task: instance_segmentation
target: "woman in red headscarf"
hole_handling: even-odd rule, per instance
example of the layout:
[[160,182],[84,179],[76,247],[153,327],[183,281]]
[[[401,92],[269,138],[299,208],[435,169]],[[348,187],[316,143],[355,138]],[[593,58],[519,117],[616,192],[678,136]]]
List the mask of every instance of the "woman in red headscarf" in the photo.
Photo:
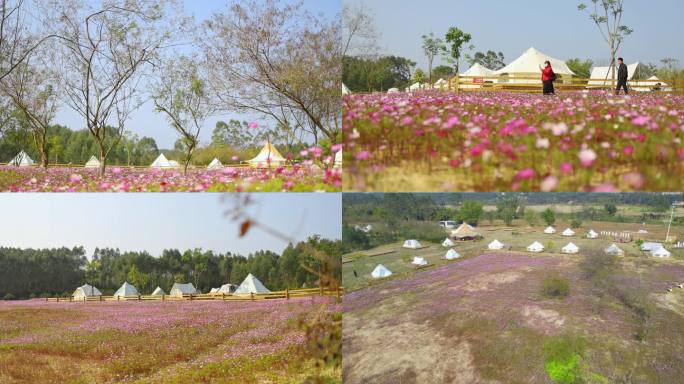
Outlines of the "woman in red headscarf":
[[540,69],[542,73],[543,91],[543,95],[551,94],[555,94],[553,84],[553,80],[554,82],[556,76],[553,70],[549,61],[547,60],[545,63],[545,67]]

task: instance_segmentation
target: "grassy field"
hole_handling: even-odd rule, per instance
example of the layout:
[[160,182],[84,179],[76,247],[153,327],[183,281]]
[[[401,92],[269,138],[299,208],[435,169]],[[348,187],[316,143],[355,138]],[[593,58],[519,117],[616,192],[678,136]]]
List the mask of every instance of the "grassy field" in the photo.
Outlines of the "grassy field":
[[[19,301],[0,301],[0,383],[290,383],[299,383],[317,372],[314,359],[306,350],[307,338],[302,325],[321,313],[339,313],[339,306],[324,298],[311,297],[298,299],[245,303],[173,301],[161,302],[128,302],[46,303],[41,300]],[[322,371],[324,382],[341,383],[340,369],[327,368]]]
[[[609,257],[591,250],[603,247],[608,241],[571,238],[584,252],[579,255],[539,254],[502,251],[478,251],[493,237],[486,233],[484,241],[456,248],[467,257],[440,266],[405,273],[370,286],[347,294],[344,299],[343,340],[343,378],[345,383],[451,382],[462,383],[676,383],[684,376],[684,289],[665,290],[675,281],[684,282],[684,261],[677,259],[657,260],[639,256],[633,245],[626,245],[627,257]],[[527,244],[533,238],[556,243],[559,248],[568,240],[559,236],[544,237],[537,228],[536,233],[513,236],[502,228],[493,233],[500,240],[517,248]],[[401,257],[377,256],[391,269],[401,272]],[[433,264],[442,251],[427,249],[420,251]],[[371,264],[358,260],[353,268],[360,270]],[[352,285],[345,270],[345,286]]]
[[[541,255],[552,255],[559,252],[568,242],[572,242],[580,248],[579,254],[573,257],[578,258],[588,252],[601,251],[612,243],[612,237],[601,236],[597,239],[587,239],[585,235],[590,228],[599,233],[603,231],[621,232],[626,231],[631,232],[634,238],[663,242],[668,227],[660,225],[645,225],[630,223],[584,222],[582,227],[574,230],[577,234],[571,237],[561,236],[561,232],[570,225],[566,222],[557,221],[556,225],[557,233],[551,235],[543,233],[545,226],[530,227],[517,220],[512,227],[483,224],[476,229],[485,237],[480,241],[457,242],[453,248],[465,259],[479,255],[484,251],[492,240],[496,239],[505,244],[505,250],[526,251],[526,247],[537,240],[547,248]],[[343,255],[343,282],[348,292],[381,282],[369,276],[377,264],[383,264],[395,274],[388,279],[402,279],[419,271],[410,264],[414,256],[424,257],[430,264],[427,269],[449,263],[458,263],[458,260],[442,260],[448,248],[442,247],[440,243],[431,243],[418,238],[421,244],[428,247],[418,250],[413,250],[402,248],[403,241],[384,245],[368,250]],[[619,245],[625,252],[625,257],[646,258],[634,241],[633,242]],[[674,259],[684,259],[684,249],[670,249]],[[681,228],[677,227],[672,230],[671,235],[679,235]],[[636,234],[639,229],[646,229],[648,234]],[[377,228],[380,224],[374,224]]]

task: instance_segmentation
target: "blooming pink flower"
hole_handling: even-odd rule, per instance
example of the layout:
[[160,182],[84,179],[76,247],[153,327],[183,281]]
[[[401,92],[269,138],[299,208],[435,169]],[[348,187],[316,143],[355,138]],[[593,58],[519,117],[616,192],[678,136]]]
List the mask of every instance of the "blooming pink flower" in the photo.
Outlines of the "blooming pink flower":
[[401,121],[401,125],[409,125],[413,124],[414,121],[413,121],[412,117],[408,116],[406,117],[404,117]]
[[370,158],[370,153],[367,151],[362,151],[358,153],[355,155],[356,160],[366,160]]
[[628,173],[623,176],[623,180],[632,188],[637,189],[642,189],[645,183],[645,179],[643,175],[637,172],[631,172],[629,173]]
[[552,191],[556,189],[559,183],[559,179],[555,176],[551,175],[544,178],[540,185],[540,189],[544,192],[548,192]]
[[573,172],[573,167],[571,163],[565,162],[560,165],[560,171],[564,174],[569,174]]
[[331,152],[335,153],[340,151],[341,149],[342,151],[343,145],[341,144],[336,144],[331,147]]
[[632,155],[634,151],[634,147],[630,145],[627,146],[623,148],[623,153],[628,156]]
[[77,174],[71,174],[69,178],[70,181],[74,183],[79,182],[83,180],[83,178],[81,175]]
[[583,167],[591,167],[592,163],[593,164],[597,157],[596,153],[592,150],[592,149],[589,148],[581,150],[578,154],[578,156]]
[[515,180],[527,180],[531,179],[535,176],[535,172],[534,169],[528,168],[527,169],[519,170],[514,177]]

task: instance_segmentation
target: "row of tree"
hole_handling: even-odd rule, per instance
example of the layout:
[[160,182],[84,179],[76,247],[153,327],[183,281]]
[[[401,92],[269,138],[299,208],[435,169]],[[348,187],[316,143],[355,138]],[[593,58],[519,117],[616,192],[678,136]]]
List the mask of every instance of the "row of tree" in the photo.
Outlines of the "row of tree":
[[308,240],[286,247],[281,254],[269,251],[259,251],[245,256],[229,252],[224,254],[198,249],[182,251],[175,249],[164,250],[158,258],[146,252],[122,252],[117,249],[96,249],[89,260],[83,247],[70,248],[37,249],[0,248],[0,298],[22,298],[71,294],[75,288],[85,283],[98,287],[105,295],[112,294],[125,281],[135,285],[142,294],[149,294],[158,285],[168,292],[175,282],[192,282],[201,292],[207,292],[212,288],[227,283],[238,285],[251,272],[271,290],[291,289],[317,286],[322,276],[331,276],[333,280],[340,281],[341,272],[339,260],[341,253],[341,241],[312,237]]
[[[311,134],[317,144],[319,137],[336,143],[340,131],[339,94],[340,63],[342,58],[340,29],[337,21],[314,16],[300,3],[292,4],[283,0],[263,0],[234,1],[201,24],[184,14],[179,0],[111,0],[103,1],[59,0],[1,0],[0,5],[0,135],[6,126],[25,129],[31,138],[44,168],[51,161],[50,150],[54,150],[53,122],[59,109],[67,106],[80,115],[94,142],[102,173],[121,142],[133,112],[149,101],[177,133],[183,153],[182,162],[186,170],[198,146],[202,126],[211,115],[226,113],[247,113],[268,121],[280,135],[294,141]],[[254,121],[248,129],[264,129]]]

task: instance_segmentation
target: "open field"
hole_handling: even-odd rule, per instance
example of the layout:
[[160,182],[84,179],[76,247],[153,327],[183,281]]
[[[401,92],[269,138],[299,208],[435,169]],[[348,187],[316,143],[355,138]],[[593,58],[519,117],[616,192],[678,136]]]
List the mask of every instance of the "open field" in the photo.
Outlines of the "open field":
[[684,133],[684,96],[668,94],[646,94],[615,97],[609,92],[566,92],[552,98],[540,95],[502,92],[462,93],[436,92],[352,95],[344,97],[345,165],[344,190],[364,191],[628,191],[632,190],[671,191],[682,189],[682,178],[670,176],[684,173],[681,140]]
[[[344,297],[343,342],[343,377],[345,383],[449,382],[454,383],[678,383],[684,374],[684,289],[675,288],[670,294],[664,289],[674,281],[684,282],[684,262],[678,259],[658,260],[636,257],[608,258],[600,254],[593,257],[597,264],[587,264],[586,255],[526,254],[504,251],[472,252],[468,257],[433,268],[425,269],[352,292]],[[548,298],[542,290],[550,276],[567,281],[569,292],[566,297]],[[586,249],[587,243],[575,237],[570,239]],[[513,238],[500,238],[504,242],[515,242]],[[346,273],[344,285],[351,285]],[[605,240],[591,240],[603,244]]]
[[[561,220],[556,220],[557,234],[543,234],[544,226],[531,227],[521,223],[514,227],[482,225],[477,227],[476,231],[483,235],[484,239],[476,241],[455,242],[454,249],[464,258],[477,256],[486,250],[488,244],[495,239],[503,243],[506,250],[526,252],[526,247],[535,241],[539,241],[547,249],[540,255],[560,253],[561,248],[571,241],[581,249],[575,257],[591,252],[600,252],[614,241],[611,237],[599,235],[598,239],[587,239],[584,234],[591,229],[599,233],[603,231],[621,232],[626,231],[631,233],[634,239],[663,242],[667,231],[667,226],[646,224],[598,222],[584,222],[581,228],[574,229],[576,235],[568,237],[559,234],[570,224]],[[415,255],[422,257],[430,264],[427,268],[459,262],[455,260],[442,260],[448,248],[442,247],[441,243],[431,243],[418,238],[421,244],[429,247],[419,250],[414,250],[402,248],[403,241],[384,245],[368,250],[343,255],[343,280],[346,290],[350,292],[366,286],[382,283],[376,279],[371,278],[370,274],[377,264],[384,264],[394,274],[388,279],[402,279],[419,271],[409,263]],[[619,247],[625,251],[625,257],[642,259],[646,257],[633,240],[631,243],[619,244]],[[672,253],[672,259],[684,260],[684,249],[675,249],[665,245]],[[681,239],[681,227],[673,227],[670,235]],[[646,229],[648,234],[636,234],[639,229]],[[374,227],[378,228],[383,224],[373,223]],[[659,263],[662,258],[654,261]]]
[[[147,301],[48,303],[41,299],[26,301],[0,301],[0,383],[7,383],[255,383],[299,383],[315,372],[314,359],[305,352],[306,335],[300,324],[302,320],[309,321],[319,312],[339,313],[340,308],[331,298],[308,297],[253,302],[189,301]],[[328,383],[340,382],[340,372],[329,367],[323,374]]]
[[16,167],[0,166],[0,191],[23,192],[168,192],[191,191],[223,192],[336,191],[341,191],[341,171],[336,169],[324,170],[317,168],[300,166],[269,169],[258,169],[246,167],[228,167],[220,170],[190,169],[185,176],[178,170],[164,170],[153,168],[139,168],[111,167],[107,169],[104,178],[100,176],[99,169],[71,168],[64,167],[43,169],[35,167]]

